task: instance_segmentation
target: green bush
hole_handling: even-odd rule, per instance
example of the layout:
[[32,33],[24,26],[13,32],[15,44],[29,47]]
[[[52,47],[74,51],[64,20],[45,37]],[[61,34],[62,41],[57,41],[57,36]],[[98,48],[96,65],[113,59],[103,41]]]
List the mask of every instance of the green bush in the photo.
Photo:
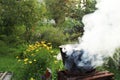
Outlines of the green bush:
[[9,48],[5,42],[1,40],[0,41],[0,47],[1,45],[0,50],[0,55],[5,55],[9,53]]
[[83,25],[78,21],[74,19],[70,18],[66,18],[65,22],[62,24],[62,27],[65,35],[66,33],[68,37],[67,40],[70,41],[77,41],[78,39],[78,37],[82,36],[83,32]]
[[44,76],[46,69],[49,68],[52,70],[52,74],[53,76],[51,77],[56,78],[57,75],[56,70],[58,70],[58,67],[60,70],[60,66],[59,66],[61,63],[59,63],[59,65],[58,64],[58,61],[53,56],[57,55],[53,52],[51,43],[47,43],[44,41],[41,42],[37,42],[33,44],[28,45],[28,46],[24,52],[23,50],[23,55],[21,56],[17,56],[18,60],[18,61],[22,63],[24,67],[23,70],[24,68],[24,78],[21,80],[31,80],[29,79],[41,80],[41,77]]
[[117,69],[120,68],[120,48],[117,48],[113,56],[108,59],[108,67],[115,68]]
[[5,33],[0,34],[0,40],[4,41],[7,45],[16,47],[18,45],[24,42],[25,42],[24,37],[25,30],[25,26],[15,26],[14,30],[13,28],[14,33],[13,31],[10,35],[6,35]]
[[16,46],[25,42],[24,38],[24,34],[26,29],[25,30],[25,26],[15,26],[15,27],[14,31],[12,35],[7,36],[7,43],[11,46]]
[[36,33],[33,35],[40,34],[35,38],[34,36],[34,39],[38,38],[36,39],[40,41],[45,40],[53,44],[54,47],[59,46],[62,44],[64,44],[67,37],[68,36],[64,35],[63,31],[61,29],[53,27],[54,26],[41,26],[43,27],[38,27]]

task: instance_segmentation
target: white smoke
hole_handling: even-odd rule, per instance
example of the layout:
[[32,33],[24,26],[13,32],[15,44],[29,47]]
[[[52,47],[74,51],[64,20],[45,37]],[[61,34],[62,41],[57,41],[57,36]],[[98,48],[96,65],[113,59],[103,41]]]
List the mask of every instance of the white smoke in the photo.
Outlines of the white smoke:
[[82,48],[87,50],[91,53],[96,54],[101,54],[105,56],[112,56],[116,48],[118,48],[120,45],[120,35],[119,37],[120,31],[120,10],[119,12],[120,6],[120,0],[96,0],[97,2],[96,6],[97,10],[94,13],[86,15],[83,18],[83,22],[85,26],[84,29],[85,30],[84,34],[82,38],[82,43],[80,45]]
[[[82,67],[86,66],[88,61],[90,60],[91,61],[91,65],[95,67],[99,66],[103,64],[103,57],[108,57],[113,56],[113,54],[116,48],[120,47],[120,9],[120,0],[96,0],[97,2],[96,6],[97,10],[93,13],[86,15],[83,18],[83,22],[85,26],[84,29],[84,33],[80,41],[80,44],[77,45],[77,47],[69,47],[72,45],[65,46],[66,49],[68,53],[72,50],[79,50],[83,49],[85,52],[81,58],[81,62],[80,60],[77,65],[78,67]],[[88,52],[87,54],[85,53]],[[73,49],[70,49],[71,48]]]

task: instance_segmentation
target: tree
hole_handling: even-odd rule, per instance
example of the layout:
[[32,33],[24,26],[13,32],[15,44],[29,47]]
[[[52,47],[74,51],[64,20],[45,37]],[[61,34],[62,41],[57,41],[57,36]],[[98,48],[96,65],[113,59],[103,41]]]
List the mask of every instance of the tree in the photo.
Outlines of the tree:
[[43,14],[44,11],[42,12],[41,6],[43,6],[42,4],[37,1],[39,0],[0,0],[0,29],[1,27],[3,31],[2,32],[8,36],[12,34],[13,32],[14,34],[14,28],[19,25],[25,25],[26,27],[26,38],[28,41],[31,33],[31,30],[43,16],[44,12]]
[[45,0],[46,6],[49,13],[50,18],[55,20],[56,26],[57,26],[64,22],[67,11],[67,4],[69,0]]
[[69,7],[69,12],[68,16],[70,16],[70,17],[75,19],[81,22],[83,16],[90,13],[94,12],[96,10],[95,6],[96,2],[96,0],[77,0],[75,1],[71,0],[71,3]]

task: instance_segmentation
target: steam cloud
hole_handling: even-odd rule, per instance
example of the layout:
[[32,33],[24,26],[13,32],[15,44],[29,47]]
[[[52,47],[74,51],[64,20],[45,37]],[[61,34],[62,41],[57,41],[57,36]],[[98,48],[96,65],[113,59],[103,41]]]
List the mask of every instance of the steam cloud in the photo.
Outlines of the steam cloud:
[[[75,62],[78,67],[84,67],[90,63],[86,63],[90,61],[91,64],[94,68],[103,64],[103,57],[106,57],[113,56],[113,54],[116,48],[120,47],[120,9],[120,0],[96,0],[97,2],[96,6],[97,10],[93,13],[86,15],[83,18],[83,22],[85,26],[84,29],[84,34],[81,39],[81,43],[76,45],[65,45],[63,51],[64,52],[66,52],[66,55],[71,57],[70,55],[76,50],[84,50],[84,53],[81,58],[81,61],[79,61],[79,60]],[[70,66],[71,64],[67,64],[67,62],[66,62],[65,66]],[[70,60],[68,60],[68,63],[69,63]]]

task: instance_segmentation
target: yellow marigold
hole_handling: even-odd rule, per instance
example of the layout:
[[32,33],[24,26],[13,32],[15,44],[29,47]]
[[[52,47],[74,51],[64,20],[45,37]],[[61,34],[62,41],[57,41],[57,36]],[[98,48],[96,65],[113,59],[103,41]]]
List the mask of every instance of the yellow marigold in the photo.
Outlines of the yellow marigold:
[[49,50],[50,50],[50,47],[47,46],[46,49]]
[[52,46],[48,47],[51,49],[52,49]]
[[52,53],[55,51],[50,51]]
[[34,45],[29,45],[29,49],[30,48]]
[[30,64],[32,64],[32,61],[29,61]]
[[37,42],[36,40],[35,44],[39,44],[38,40]]
[[32,53],[31,56],[35,56],[36,55]]
[[20,57],[16,56],[17,59]]
[[38,52],[40,50],[37,49],[34,51]]
[[22,60],[18,59],[18,63],[19,62]]
[[32,60],[36,62],[36,59]]
[[46,43],[49,45],[51,45],[51,43]]
[[46,41],[41,41],[42,44],[46,43],[44,42]]
[[54,63],[57,64],[58,62],[59,61],[55,60]]
[[35,49],[34,46],[29,49],[32,51]]
[[36,45],[32,47],[35,49],[38,47]]
[[47,45],[45,44],[41,44],[44,46],[42,47],[47,47]]
[[25,58],[24,60],[25,62],[28,61],[28,58]]
[[40,47],[40,44],[35,45],[38,47]]
[[30,79],[31,80],[35,80],[32,76]]

